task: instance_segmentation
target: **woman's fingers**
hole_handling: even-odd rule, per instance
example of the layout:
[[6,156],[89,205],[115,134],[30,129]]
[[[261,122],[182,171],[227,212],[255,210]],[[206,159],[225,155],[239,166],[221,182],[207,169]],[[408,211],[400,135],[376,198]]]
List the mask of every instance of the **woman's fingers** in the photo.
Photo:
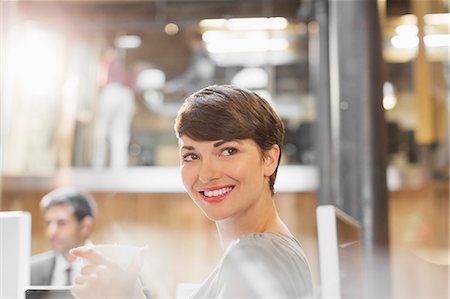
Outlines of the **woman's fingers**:
[[107,281],[112,278],[112,274],[111,269],[103,265],[88,265],[83,267],[80,271],[80,277],[87,276],[94,276],[103,281]]
[[[79,275],[75,279],[75,283],[71,291],[72,295],[76,298],[97,298],[99,299],[110,295],[107,288],[109,286],[114,285],[113,276],[112,271],[108,267],[101,265],[96,266],[94,265],[90,265],[82,268]],[[114,295],[114,292],[111,294]]]
[[99,251],[94,248],[96,247],[86,246],[81,246],[72,249],[68,252],[74,256],[82,258],[87,260],[92,264],[101,265],[99,264],[109,265],[113,264],[111,260],[105,256]]
[[[138,276],[144,259],[144,255],[148,253],[148,248],[145,247],[133,252],[133,254],[126,257],[122,255],[112,255],[107,257],[94,247],[82,246],[73,249],[69,252],[73,255],[87,260],[88,264],[82,268],[79,275],[76,279],[72,291],[73,296],[80,299],[87,298],[99,298],[117,297],[130,298],[137,294],[142,294],[142,289],[138,282]],[[121,265],[121,258],[126,258],[130,261],[127,266]]]
[[75,283],[71,290],[72,295],[76,298],[92,298],[97,295],[97,277],[95,273],[90,273],[92,274],[84,275],[80,275],[75,278]]
[[80,275],[88,275],[94,273],[96,270],[96,265],[90,264],[89,265],[83,266],[80,271]]
[[88,251],[92,250],[93,248],[89,246],[81,246],[73,248],[68,252],[71,254],[78,257],[84,257]]

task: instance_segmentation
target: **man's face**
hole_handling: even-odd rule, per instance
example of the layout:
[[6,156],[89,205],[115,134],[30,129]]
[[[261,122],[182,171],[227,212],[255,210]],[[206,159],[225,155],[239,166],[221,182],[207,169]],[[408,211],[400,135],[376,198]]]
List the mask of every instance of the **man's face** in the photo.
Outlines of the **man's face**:
[[45,231],[48,240],[52,249],[63,254],[65,254],[72,248],[82,245],[85,241],[82,232],[82,225],[76,218],[71,207],[64,205],[56,205],[48,208],[45,212],[44,217],[46,226]]

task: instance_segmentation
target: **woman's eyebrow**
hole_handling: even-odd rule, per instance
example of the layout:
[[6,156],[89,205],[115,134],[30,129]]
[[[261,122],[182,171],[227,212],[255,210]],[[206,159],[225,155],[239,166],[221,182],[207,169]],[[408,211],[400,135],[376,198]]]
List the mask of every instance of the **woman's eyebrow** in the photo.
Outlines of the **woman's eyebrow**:
[[238,140],[223,140],[219,141],[213,144],[214,147],[218,147],[226,143],[231,142],[233,142],[242,143]]
[[184,145],[186,146],[182,146],[181,149],[190,150],[194,150],[194,147],[192,146]]
[[228,141],[222,140],[220,141],[219,141],[213,144],[214,147],[218,147],[222,145]]

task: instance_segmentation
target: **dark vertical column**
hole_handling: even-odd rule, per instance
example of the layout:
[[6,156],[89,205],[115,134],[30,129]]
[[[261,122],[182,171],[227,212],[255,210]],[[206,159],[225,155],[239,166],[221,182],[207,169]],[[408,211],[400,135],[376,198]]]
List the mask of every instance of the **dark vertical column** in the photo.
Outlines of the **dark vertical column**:
[[[334,204],[344,211],[360,221],[362,228],[362,235],[366,288],[366,296],[370,298],[385,298],[390,296],[390,285],[388,243],[388,196],[386,180],[386,149],[384,112],[382,106],[382,51],[377,0],[328,0],[329,52],[329,78],[330,98],[329,107],[332,150],[332,163],[331,167],[332,179],[331,187]],[[319,110],[319,115],[323,112]]]
[[313,21],[309,23],[309,48],[310,74],[311,90],[316,96],[317,117],[315,131],[315,149],[318,158],[317,160],[319,179],[319,187],[317,193],[317,201],[318,205],[331,204],[335,204],[334,199],[333,192],[335,188],[333,179],[333,147],[331,129],[331,118],[329,68],[329,41],[328,18],[328,0],[318,0],[313,2],[312,9],[314,15]]

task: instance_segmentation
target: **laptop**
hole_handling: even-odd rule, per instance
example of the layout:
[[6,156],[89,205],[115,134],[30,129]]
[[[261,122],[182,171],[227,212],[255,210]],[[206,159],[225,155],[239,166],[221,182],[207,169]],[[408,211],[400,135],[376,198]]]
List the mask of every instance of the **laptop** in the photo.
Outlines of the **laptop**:
[[317,219],[318,240],[319,250],[320,278],[321,283],[320,292],[321,298],[332,298],[337,299],[344,298],[363,298],[364,293],[363,264],[362,257],[360,223],[349,215],[331,205],[323,205],[317,207],[316,213]]
[[25,288],[29,285],[30,277],[30,262],[31,240],[31,214],[23,211],[1,211],[0,214],[0,299],[23,299]]
[[25,292],[25,299],[76,299],[71,295],[70,290],[70,286],[65,287],[63,286],[30,286]]

